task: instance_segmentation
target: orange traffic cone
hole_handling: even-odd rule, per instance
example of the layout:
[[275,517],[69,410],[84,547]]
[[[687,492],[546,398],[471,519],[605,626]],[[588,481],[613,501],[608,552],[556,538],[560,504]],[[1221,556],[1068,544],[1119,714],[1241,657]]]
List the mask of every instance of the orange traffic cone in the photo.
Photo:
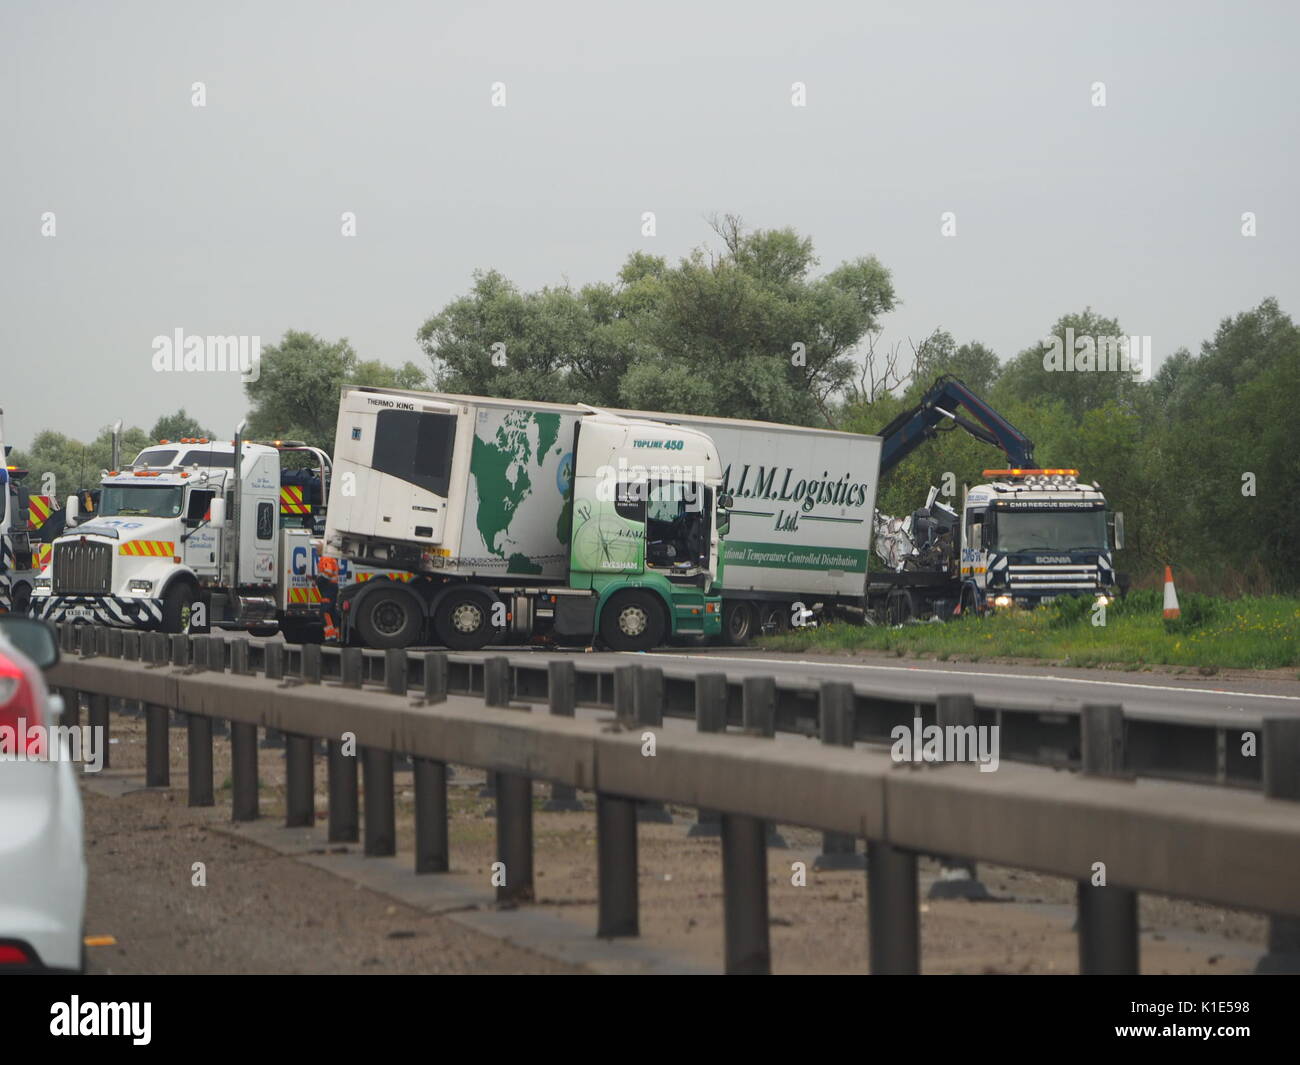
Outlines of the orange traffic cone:
[[1167,565],[1165,569],[1164,592],[1164,619],[1175,619],[1180,617],[1180,609],[1173,580],[1171,566]]

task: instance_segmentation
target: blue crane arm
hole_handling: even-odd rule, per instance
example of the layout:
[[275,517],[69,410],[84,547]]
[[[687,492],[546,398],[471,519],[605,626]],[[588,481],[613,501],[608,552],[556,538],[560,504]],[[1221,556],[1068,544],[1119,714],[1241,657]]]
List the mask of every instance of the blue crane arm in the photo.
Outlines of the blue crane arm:
[[[1013,426],[957,379],[945,375],[938,378],[915,407],[900,414],[878,433],[883,441],[880,472],[882,476],[924,442],[936,435],[936,425],[950,419],[976,438],[999,448],[1006,454],[1013,468],[1030,468],[1034,467],[1033,442]],[[963,406],[972,418],[967,418],[956,411]]]

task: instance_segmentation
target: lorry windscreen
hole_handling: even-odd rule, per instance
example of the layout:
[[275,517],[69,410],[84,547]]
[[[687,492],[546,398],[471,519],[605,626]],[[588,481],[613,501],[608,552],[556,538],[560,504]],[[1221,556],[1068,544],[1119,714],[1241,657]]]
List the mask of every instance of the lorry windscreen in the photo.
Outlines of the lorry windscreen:
[[1077,510],[1046,510],[1042,511],[997,509],[996,518],[996,542],[998,551],[1004,553],[1032,550],[1066,551],[1071,550],[1105,550],[1107,545],[1106,515],[1103,509]]
[[444,497],[448,494],[457,419],[455,415],[401,410],[383,410],[377,414],[372,466],[378,472],[399,478],[436,495]]
[[182,507],[182,488],[178,486],[163,486],[109,485],[102,489],[98,516],[128,516],[173,518],[180,515]]

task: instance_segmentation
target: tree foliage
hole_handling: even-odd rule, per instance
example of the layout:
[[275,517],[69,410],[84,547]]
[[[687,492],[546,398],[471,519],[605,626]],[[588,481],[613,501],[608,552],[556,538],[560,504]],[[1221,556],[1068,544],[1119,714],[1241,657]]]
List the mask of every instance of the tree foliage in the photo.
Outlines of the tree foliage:
[[279,344],[264,348],[259,378],[244,385],[251,404],[246,435],[253,439],[298,439],[328,451],[333,449],[340,392],[344,384],[363,384],[381,387],[424,388],[424,373],[410,361],[397,369],[376,361],[362,361],[346,338],[331,343],[307,332],[289,330]]
[[472,290],[426,321],[416,336],[432,362],[435,381],[443,390],[685,413],[716,414],[807,424],[825,422],[829,402],[856,374],[855,348],[895,303],[890,273],[873,257],[858,258],[817,277],[812,241],[790,229],[747,231],[739,219],[729,216],[714,222],[722,249],[698,249],[675,265],[641,252],[628,257],[614,284],[566,285],[526,294],[494,270],[475,274]]

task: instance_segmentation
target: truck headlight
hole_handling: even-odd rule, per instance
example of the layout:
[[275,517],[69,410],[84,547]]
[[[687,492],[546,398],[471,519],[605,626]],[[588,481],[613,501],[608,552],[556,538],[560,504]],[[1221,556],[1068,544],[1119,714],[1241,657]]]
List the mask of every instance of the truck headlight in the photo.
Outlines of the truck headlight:
[[143,580],[138,579],[129,581],[129,591],[134,592],[148,594],[152,592],[153,584],[152,580]]
[[33,583],[34,588],[41,589],[49,589],[52,583],[50,577],[36,577]]
[[1005,594],[996,596],[993,601],[993,605],[998,608],[1006,608],[1012,606],[1013,601],[1011,596]]

